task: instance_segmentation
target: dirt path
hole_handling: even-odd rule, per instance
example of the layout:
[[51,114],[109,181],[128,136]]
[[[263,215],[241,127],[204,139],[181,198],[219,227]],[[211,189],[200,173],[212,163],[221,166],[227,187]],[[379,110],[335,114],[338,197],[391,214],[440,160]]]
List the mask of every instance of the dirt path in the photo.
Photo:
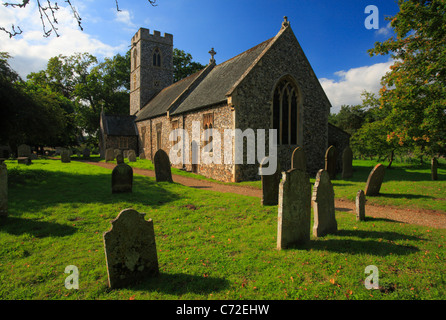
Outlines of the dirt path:
[[[446,213],[441,211],[404,209],[386,206],[378,206],[366,205],[366,216],[391,220],[405,223],[414,224],[436,228],[446,229]],[[225,185],[208,181],[191,178],[178,175],[172,175],[173,181],[180,184],[190,187],[220,192],[233,193],[261,198],[261,190],[244,186]],[[355,214],[355,203],[351,201],[336,199],[335,204],[336,210],[348,212]],[[146,176],[155,177],[155,171],[133,168],[134,173]],[[100,166],[105,168],[112,169],[116,166],[114,163],[94,162],[82,161],[90,164]]]

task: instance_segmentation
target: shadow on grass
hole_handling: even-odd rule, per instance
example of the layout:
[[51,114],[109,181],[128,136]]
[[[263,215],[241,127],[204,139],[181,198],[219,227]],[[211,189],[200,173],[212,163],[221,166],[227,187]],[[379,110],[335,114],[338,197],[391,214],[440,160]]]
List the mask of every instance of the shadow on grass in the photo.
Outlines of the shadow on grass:
[[380,197],[385,197],[395,199],[409,199],[407,200],[414,199],[435,199],[435,197],[417,194],[406,194],[408,193],[402,194],[383,193],[381,193],[377,196]]
[[0,230],[1,230],[13,235],[30,234],[37,238],[41,238],[51,236],[56,237],[60,237],[74,234],[76,231],[76,229],[70,226],[52,222],[39,221],[34,219],[27,219],[11,217],[8,217],[0,220]]
[[190,293],[205,295],[223,290],[229,287],[230,283],[226,279],[215,277],[208,277],[176,273],[174,274],[160,273],[157,277],[149,278],[145,280],[137,285],[132,287],[133,290],[142,291],[154,291],[166,293],[166,294],[179,295]]

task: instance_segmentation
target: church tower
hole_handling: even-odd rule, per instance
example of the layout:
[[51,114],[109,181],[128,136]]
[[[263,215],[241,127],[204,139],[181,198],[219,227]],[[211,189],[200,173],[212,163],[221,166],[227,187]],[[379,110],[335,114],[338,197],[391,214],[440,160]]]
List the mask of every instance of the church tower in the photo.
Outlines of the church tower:
[[133,115],[143,108],[145,104],[159,92],[173,83],[173,35],[166,33],[162,36],[159,31],[154,31],[152,35],[148,29],[140,28],[136,34],[132,37],[131,44],[131,75],[130,84],[130,115]]

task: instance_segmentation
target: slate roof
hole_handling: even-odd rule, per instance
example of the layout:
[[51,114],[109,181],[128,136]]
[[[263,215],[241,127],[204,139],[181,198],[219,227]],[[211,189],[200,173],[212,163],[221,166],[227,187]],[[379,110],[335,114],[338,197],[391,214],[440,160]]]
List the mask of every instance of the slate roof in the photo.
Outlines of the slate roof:
[[134,122],[136,117],[128,115],[106,115],[102,114],[102,118],[103,126],[104,133],[110,136],[137,136],[138,132],[136,126]]
[[[213,67],[208,74],[203,77],[198,77],[205,69],[202,70],[164,89],[157,95],[138,112],[136,121],[140,121],[161,115],[166,114],[169,108],[172,115],[175,115],[213,105],[226,101],[228,92],[241,79],[244,74],[266,48],[273,38],[271,38],[227,61]],[[172,104],[189,86],[193,86],[193,90],[185,96],[178,106],[171,108]]]

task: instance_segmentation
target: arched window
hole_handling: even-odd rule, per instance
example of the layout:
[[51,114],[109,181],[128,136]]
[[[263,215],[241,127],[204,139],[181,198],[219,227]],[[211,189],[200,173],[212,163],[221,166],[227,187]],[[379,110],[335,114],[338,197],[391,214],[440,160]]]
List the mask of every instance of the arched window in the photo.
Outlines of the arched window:
[[155,66],[160,67],[161,65],[161,54],[159,49],[157,47],[154,51],[153,56],[153,66]]
[[283,78],[277,85],[274,91],[273,102],[273,114],[272,125],[273,129],[277,129],[277,145],[295,145],[299,143],[299,128],[300,124],[299,101],[298,91],[296,87],[288,78]]
[[137,57],[138,55],[137,50],[138,49],[134,48],[133,53],[133,68],[135,69],[137,65]]

